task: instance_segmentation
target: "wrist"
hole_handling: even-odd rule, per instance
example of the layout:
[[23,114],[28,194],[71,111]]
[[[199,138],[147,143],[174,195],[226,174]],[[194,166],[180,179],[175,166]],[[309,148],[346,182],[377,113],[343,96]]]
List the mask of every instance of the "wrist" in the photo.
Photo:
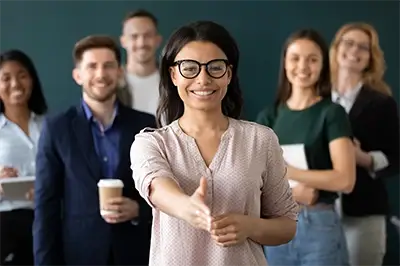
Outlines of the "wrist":
[[368,155],[369,159],[369,168],[367,168],[371,171],[374,171],[375,169],[375,162],[374,157],[369,153],[365,153]]
[[262,224],[263,219],[259,218],[252,217],[247,215],[244,215],[245,226],[246,230],[246,234],[247,238],[249,238],[253,240],[256,239],[258,239],[261,234],[260,228],[261,229],[263,225]]
[[374,163],[373,158],[369,153],[362,151],[360,153],[360,157],[361,161],[359,162],[361,166],[368,170],[373,170],[374,168]]
[[191,211],[192,211],[190,200],[190,196],[186,195],[182,193],[182,195],[181,196],[177,198],[177,203],[175,207],[177,211],[175,215],[175,217],[181,220],[187,221]]
[[299,177],[302,170],[294,167],[290,167],[290,171],[288,171],[288,175],[287,178],[291,180],[298,181],[298,175]]

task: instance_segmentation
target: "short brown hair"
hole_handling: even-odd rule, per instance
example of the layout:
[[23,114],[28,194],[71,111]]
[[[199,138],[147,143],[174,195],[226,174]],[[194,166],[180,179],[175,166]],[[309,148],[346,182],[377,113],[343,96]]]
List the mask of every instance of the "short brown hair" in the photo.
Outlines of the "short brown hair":
[[121,64],[121,52],[117,43],[112,37],[104,35],[90,35],[78,41],[75,45],[73,51],[73,57],[75,64],[79,64],[82,59],[82,56],[84,52],[91,49],[102,48],[106,48],[112,50],[115,54],[118,64]]
[[123,24],[127,21],[133,18],[140,18],[138,17],[146,18],[150,19],[154,24],[154,25],[157,29],[158,25],[158,21],[156,17],[151,13],[148,11],[144,9],[137,9],[139,10],[129,12],[125,17],[121,24]]

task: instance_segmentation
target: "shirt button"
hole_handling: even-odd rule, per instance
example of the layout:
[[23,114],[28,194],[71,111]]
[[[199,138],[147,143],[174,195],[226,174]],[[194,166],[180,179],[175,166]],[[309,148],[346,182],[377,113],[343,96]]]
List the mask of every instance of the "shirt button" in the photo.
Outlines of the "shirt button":
[[108,161],[108,158],[107,157],[103,157],[103,161],[106,162]]

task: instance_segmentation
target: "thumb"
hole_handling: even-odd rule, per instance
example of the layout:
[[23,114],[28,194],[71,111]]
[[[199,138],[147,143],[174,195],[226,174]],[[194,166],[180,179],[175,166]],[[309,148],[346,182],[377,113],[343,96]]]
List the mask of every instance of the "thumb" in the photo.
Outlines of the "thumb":
[[207,182],[205,178],[203,176],[200,180],[200,184],[198,188],[196,189],[195,194],[203,198],[204,198],[207,192]]

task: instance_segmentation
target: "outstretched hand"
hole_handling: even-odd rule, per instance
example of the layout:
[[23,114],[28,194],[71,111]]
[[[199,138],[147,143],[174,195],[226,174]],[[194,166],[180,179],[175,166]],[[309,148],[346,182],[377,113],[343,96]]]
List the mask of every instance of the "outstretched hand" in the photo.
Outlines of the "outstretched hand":
[[212,219],[210,210],[206,204],[205,199],[207,192],[207,181],[203,176],[200,180],[199,186],[186,203],[184,214],[184,220],[196,228],[208,231],[210,232]]

